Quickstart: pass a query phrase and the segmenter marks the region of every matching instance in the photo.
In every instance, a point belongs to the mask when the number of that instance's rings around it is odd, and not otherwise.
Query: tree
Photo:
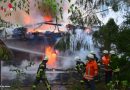
[[[99,20],[96,13],[100,13],[104,16],[108,13],[109,9],[113,9],[113,11],[118,12],[116,11],[123,10],[123,7],[127,8],[125,7],[129,6],[126,4],[130,3],[126,0],[76,0],[76,2],[70,6],[70,10],[69,8],[68,13],[71,13],[70,17],[69,17],[73,24],[76,24],[84,26],[84,25],[89,26],[93,26],[95,24],[99,24],[102,22],[100,21]],[[67,0],[69,1],[71,0]]]
[[[130,40],[129,38],[128,38],[130,34],[130,15],[128,11],[127,13],[124,17],[125,19],[121,25],[120,24],[120,28],[118,32],[117,39],[116,44],[115,42],[118,51],[121,53],[123,53],[127,56],[130,56],[130,52],[129,54],[130,50],[130,42],[129,44]]]
[[[8,12],[7,9],[12,7],[12,8],[14,11],[21,10],[25,11],[27,14],[30,14],[30,2],[34,2],[34,4],[35,2],[34,7],[39,9],[40,10],[44,11],[44,13],[48,14],[48,11],[50,15],[51,13],[51,16],[56,17],[59,13],[60,11],[60,15],[62,13],[62,9],[63,9],[61,5],[59,5],[63,3],[63,1],[62,0],[59,2],[58,2],[55,0],[36,0],[32,1],[26,0],[9,0],[11,1],[7,0],[0,0],[0,3],[4,3],[4,4],[8,3],[8,8],[3,7],[5,6],[0,5],[2,9],[4,12]],[[7,15],[11,15],[12,12],[10,11],[11,12]],[[61,16],[62,18],[62,15]]]
[[[60,50],[61,51],[65,51],[69,49],[70,49],[70,35],[71,34],[68,33],[64,34],[64,36],[55,44],[54,48]]]
[[[95,31],[93,35],[93,39],[95,44],[99,46],[98,47],[101,49],[103,49],[112,50],[110,49],[115,47],[111,47],[115,44],[116,39],[117,40],[116,36],[117,38],[118,28],[118,27],[115,22],[114,19],[110,19],[107,24],[102,26],[99,30],[100,31]]]

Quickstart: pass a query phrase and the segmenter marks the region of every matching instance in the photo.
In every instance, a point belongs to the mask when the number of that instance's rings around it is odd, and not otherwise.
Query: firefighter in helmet
[[[110,64],[112,68],[114,74],[113,75],[113,79],[114,79],[118,80],[119,78],[118,79],[120,70],[119,65],[120,60],[119,57],[115,54],[117,53],[113,50],[111,50],[110,53],[110,57],[111,61]]]
[[[103,55],[101,59],[102,65],[104,66],[105,76],[105,83],[108,84],[112,79],[112,70],[110,64],[110,56],[108,50],[104,50],[103,53]]]
[[[84,75],[85,70],[85,66],[84,62],[81,61],[80,57],[76,56],[78,57],[75,57],[76,64],[76,68],[75,68],[78,73],[82,76]]]
[[[94,79],[98,74],[98,66],[96,61],[95,60],[94,56],[92,54],[88,54],[88,62],[86,64],[86,68],[84,76],[85,82],[86,90],[88,90],[88,89],[90,85],[91,90],[96,90],[95,86],[95,82]]]
[[[46,55],[43,60],[39,66],[38,70],[37,71],[36,78],[33,85],[33,90],[36,90],[37,85],[40,83],[41,80],[45,85],[47,88],[47,90],[51,90],[51,88],[46,76],[45,69],[46,71],[46,64],[48,61],[48,57]]]
[[[90,51],[90,55],[91,53],[93,55],[95,60],[97,61],[95,62],[99,62],[98,57],[96,55],[95,51]]]

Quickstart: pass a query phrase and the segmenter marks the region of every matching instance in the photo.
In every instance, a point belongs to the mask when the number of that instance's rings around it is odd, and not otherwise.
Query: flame
[[[30,32],[32,33],[37,32],[41,32],[41,33],[45,30],[39,29],[35,29],[37,30],[32,29],[28,29],[27,33],[31,33]]]
[[[47,16],[45,16],[43,17],[44,21],[51,21],[52,19],[53,18],[49,15]]]
[[[37,32],[44,32],[50,30],[54,30],[51,28],[55,28],[53,27],[55,26],[44,24],[42,26],[37,29],[33,30],[35,29],[28,29],[27,33],[32,32],[32,33]],[[27,24],[31,23],[31,22],[35,20],[31,19],[32,17],[27,16],[23,16],[26,17],[24,19],[24,23]],[[48,15],[49,16],[45,15],[47,16],[43,16],[43,20],[44,22],[49,21],[53,20],[52,19],[52,17]]]
[[[48,60],[49,58],[47,65],[48,63],[49,67],[54,68],[56,68],[56,65],[57,55],[52,47],[49,46],[45,48],[45,55],[48,56]]]

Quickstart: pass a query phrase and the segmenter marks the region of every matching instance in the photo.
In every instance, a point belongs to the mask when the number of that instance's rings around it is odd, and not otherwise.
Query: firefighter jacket
[[[37,76],[35,77],[40,78],[46,78],[45,68],[46,70],[46,64],[42,63],[39,65],[39,67],[37,72]]]
[[[104,69],[106,70],[110,69],[110,56],[108,55],[104,55],[102,58],[101,63],[102,61],[102,65],[104,65]]]
[[[89,60],[86,64],[86,68],[85,75],[84,77],[89,80],[90,80],[94,79],[95,75],[96,77],[98,73],[98,66],[96,61],[94,60],[90,61]]]

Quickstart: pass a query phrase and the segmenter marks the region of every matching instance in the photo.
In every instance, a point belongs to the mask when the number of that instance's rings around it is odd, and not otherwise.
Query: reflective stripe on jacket
[[[91,77],[89,78],[96,76],[98,72],[98,68],[97,63],[94,59],[93,61],[88,61],[88,63],[86,63],[86,73],[85,73],[87,77]]]

